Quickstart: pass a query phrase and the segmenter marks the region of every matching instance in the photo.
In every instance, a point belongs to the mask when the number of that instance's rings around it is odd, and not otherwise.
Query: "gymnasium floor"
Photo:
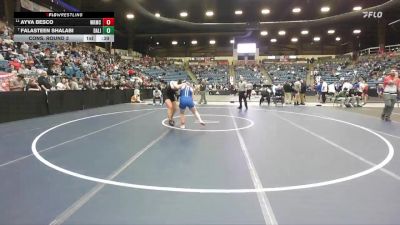
[[[290,106],[280,107],[251,105],[248,111],[238,111],[234,105],[217,104],[199,106],[200,112],[208,124],[203,128],[190,116],[185,130],[164,126],[166,110],[159,106],[125,104],[0,124],[0,224],[400,224],[400,158],[397,153],[400,146],[400,123],[394,121],[390,123],[384,122],[377,117],[329,107],[296,107]]]

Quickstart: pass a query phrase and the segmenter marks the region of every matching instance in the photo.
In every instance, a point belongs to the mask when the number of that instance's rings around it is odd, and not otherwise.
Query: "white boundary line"
[[[165,119],[161,122],[163,126],[173,129],[185,131],[200,132],[225,132],[234,131],[238,130],[247,129],[253,126],[254,124],[254,122],[253,121],[246,118],[231,116],[233,115],[226,115],[208,114],[202,114],[202,116],[207,116],[226,117],[230,117],[240,119],[248,122],[250,123],[246,126],[238,128],[237,127],[232,129],[219,129],[221,130],[213,129],[195,129],[181,128],[177,126],[171,126],[167,125],[167,120],[169,119]],[[173,118],[178,118],[178,116],[177,116]],[[194,116],[192,115],[186,115],[189,116]]]
[[[295,127],[304,131],[310,134],[340,150],[357,159],[371,166],[376,166],[376,164],[362,157],[340,145],[316,133],[311,131],[308,129],[292,121],[275,114],[274,115],[274,116],[290,124]],[[381,171],[392,177],[397,180],[400,180],[400,176],[384,168],[380,168]]]
[[[37,136],[33,141],[31,145],[32,152],[37,159],[47,166],[62,173],[82,179],[102,183],[118,186],[132,188],[147,190],[194,193],[221,193],[221,194],[238,193],[273,192],[305,189],[325,186],[353,180],[374,172],[382,168],[390,162],[394,155],[394,149],[390,142],[382,136],[368,128],[348,122],[328,117],[324,117],[308,114],[284,111],[278,111],[284,113],[294,114],[325,119],[345,124],[359,128],[373,134],[382,140],[388,146],[388,154],[384,160],[375,166],[361,172],[337,179],[331,180],[308,184],[290,186],[280,187],[264,188],[259,190],[255,189],[201,189],[189,188],[167,187],[156,186],[135,184],[108,180],[85,175],[68,170],[65,169],[53,164],[42,157],[38,152],[36,148],[36,144],[41,137],[47,133],[59,127],[86,119],[107,115],[124,113],[132,111],[126,111],[122,112],[118,112],[96,115],[62,123],[58,125],[48,129]]]
[[[68,143],[73,142],[78,140],[100,132],[111,128],[136,119],[140,118],[149,114],[153,113],[155,111],[151,111],[151,112],[139,115],[134,117],[120,122],[103,128],[86,134],[69,140],[58,144],[39,151],[38,152],[42,153],[63,145]],[[3,167],[30,157],[34,155],[32,154],[28,154],[30,155],[23,156],[13,160],[7,162],[0,165],[0,167]],[[88,117],[86,118],[90,118],[92,117]],[[108,114],[103,114],[106,115]]]
[[[257,172],[254,164],[251,158],[246,145],[243,137],[240,133],[239,130],[236,130],[236,134],[238,138],[241,148],[243,155],[245,158],[250,174],[255,189],[260,190],[264,189],[264,188]],[[264,218],[265,224],[277,225],[278,224],[271,205],[269,200],[265,192],[257,192],[257,196],[261,209]],[[237,128],[237,124],[235,118],[236,117],[233,117],[231,110],[230,113],[232,116],[232,120],[235,128]]]
[[[380,131],[374,130],[377,132],[391,137],[395,138],[400,139],[400,137],[395,135],[390,134]]]
[[[69,207],[55,218],[49,225],[57,225],[62,224],[66,221],[76,212],[83,206],[88,202],[100,191],[107,185],[103,183],[99,183],[93,188],[88,192],[82,196]],[[167,135],[170,130],[166,130],[159,137],[151,142],[146,146],[134,155],[127,161],[123,164],[115,171],[106,178],[109,180],[113,180],[133,163],[137,159],[148,150],[155,144]]]

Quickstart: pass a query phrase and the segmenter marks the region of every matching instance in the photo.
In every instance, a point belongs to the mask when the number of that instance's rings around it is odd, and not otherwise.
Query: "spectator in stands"
[[[252,92],[253,88],[253,84],[249,82],[247,82],[246,89],[247,89],[246,92],[248,93],[246,93],[249,100],[250,100],[250,99]]]
[[[205,79],[204,78],[201,82],[199,90],[201,98],[200,99],[199,104],[202,104],[203,100],[205,105],[206,104],[207,104],[206,96],[207,88],[207,83]]]
[[[326,103],[326,95],[328,92],[328,86],[327,82],[322,79],[321,80],[321,89],[322,103]]]
[[[24,53],[29,51],[29,45],[24,42],[23,43],[20,48],[22,51],[23,53],[24,51]]]
[[[43,71],[40,74],[40,75],[38,79],[38,83],[40,87],[43,91],[47,91],[46,92],[51,90],[51,85],[48,77],[47,72]]]
[[[69,82],[70,89],[73,90],[81,90],[79,87],[77,80],[77,79],[76,77],[72,77]]]
[[[286,81],[283,86],[284,94],[285,104],[292,104],[292,86],[290,82]]]
[[[295,83],[294,81],[293,90],[295,94],[294,103],[295,106],[300,104],[300,99],[301,83],[301,82],[299,77]]]
[[[25,75],[30,74],[30,70],[25,67],[25,64],[21,64],[21,66],[18,71],[18,74],[24,74]]]
[[[58,82],[56,86],[57,90],[69,90],[71,89],[69,85],[68,80],[64,77],[62,77],[59,82]]]
[[[18,76],[14,79],[10,81],[10,91],[24,91],[25,85],[26,87],[25,83],[24,76],[20,74],[21,75],[16,75]]]
[[[159,91],[158,87],[154,87],[156,88],[153,91],[153,104],[154,106],[156,104],[156,100],[159,100],[159,104],[161,105],[163,104],[162,101],[162,94],[160,90]]]
[[[2,53],[0,53],[0,60],[4,60],[4,57]]]
[[[306,97],[307,86],[304,80],[300,80],[301,84],[300,97],[300,101],[301,101],[300,105],[305,105],[305,97],[306,99],[305,95]]]
[[[113,88],[113,87],[110,82],[109,80],[106,80],[103,82],[102,89],[109,90]]]
[[[381,119],[387,121],[391,121],[390,117],[392,112],[394,108],[394,106],[397,100],[397,96],[399,89],[400,82],[398,76],[398,72],[394,69],[389,72],[389,73],[384,79],[384,88],[383,97],[385,105],[385,106],[381,115]]]
[[[237,86],[239,96],[239,100],[240,106],[239,105],[238,109],[242,109],[242,102],[244,99],[244,103],[247,111],[248,108],[246,94],[247,88],[247,84],[243,77],[241,75],[240,77],[240,81],[239,81]]]
[[[26,87],[26,91],[41,91],[41,89],[38,83],[35,78],[30,78]]]

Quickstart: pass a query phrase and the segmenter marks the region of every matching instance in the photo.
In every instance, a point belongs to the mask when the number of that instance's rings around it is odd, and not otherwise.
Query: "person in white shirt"
[[[64,77],[62,78],[61,78],[60,82],[58,82],[56,86],[57,90],[70,90],[70,88],[66,78]]]
[[[321,83],[321,91],[322,99],[322,103],[325,103],[326,101],[326,95],[328,92],[328,85],[326,81],[325,83],[325,81],[321,79],[320,81]]]
[[[347,80],[345,80],[344,84],[342,86],[342,91],[345,89],[349,90],[353,89],[353,85]]]
[[[237,85],[237,88],[239,96],[239,100],[240,106],[239,105],[238,109],[242,109],[242,102],[244,99],[244,103],[247,111],[248,108],[246,95],[247,93],[247,83],[242,76],[240,76],[240,80]]]
[[[156,103],[156,99],[159,100],[159,104],[162,105],[162,94],[160,90],[159,90],[157,86],[154,91],[153,89],[153,105],[157,104]]]

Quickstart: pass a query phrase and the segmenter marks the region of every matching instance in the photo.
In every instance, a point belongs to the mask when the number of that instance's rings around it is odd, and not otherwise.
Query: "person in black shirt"
[[[202,80],[200,86],[200,91],[199,89],[201,97],[201,98],[199,102],[200,105],[204,100],[204,104],[207,104],[206,95],[206,93],[207,85],[205,80]]]
[[[48,92],[46,91],[50,91],[51,87],[47,73],[48,72],[42,71],[38,79],[38,83],[42,90]]]
[[[283,86],[284,92],[285,105],[286,104],[291,104],[292,102],[292,84],[289,82],[285,82]]]
[[[300,105],[305,105],[305,98],[307,87],[306,82],[305,84],[304,80],[299,81],[301,82],[300,97],[300,103],[301,101]]]

